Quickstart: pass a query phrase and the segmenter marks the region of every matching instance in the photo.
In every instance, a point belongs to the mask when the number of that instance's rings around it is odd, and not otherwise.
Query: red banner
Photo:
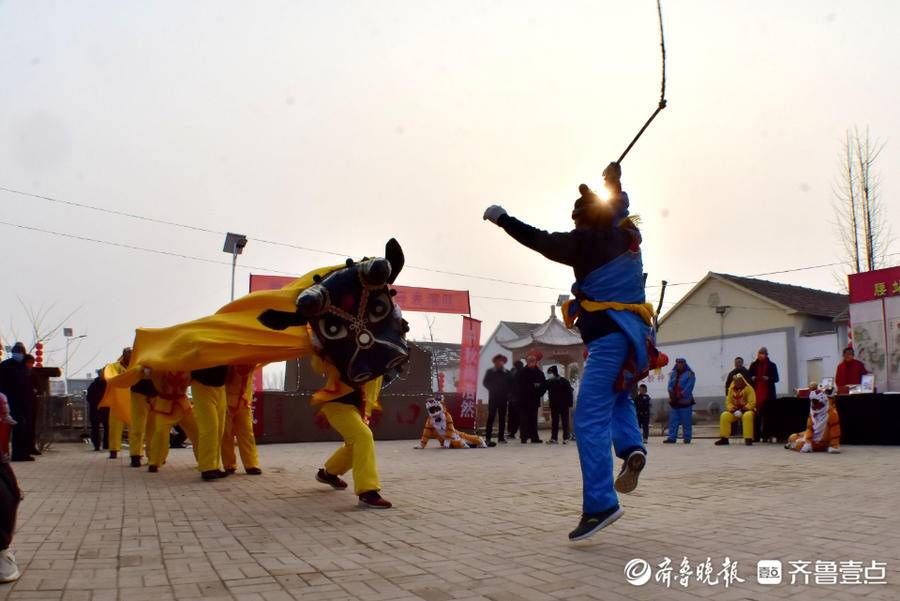
[[[456,425],[463,429],[474,429],[475,425],[476,405],[475,399],[477,394],[480,346],[481,321],[464,315],[463,320],[462,339],[460,355],[459,379],[457,391],[460,398],[459,415],[453,415]]]
[[[445,313],[467,315],[471,313],[470,300],[468,291],[403,286],[393,286],[397,293],[393,300],[403,311],[413,312]],[[250,275],[250,292],[261,290],[269,290],[282,288],[296,278],[266,275]]]
[[[893,296],[900,296],[900,266],[853,274],[849,274],[850,303],[858,303],[882,299]]]

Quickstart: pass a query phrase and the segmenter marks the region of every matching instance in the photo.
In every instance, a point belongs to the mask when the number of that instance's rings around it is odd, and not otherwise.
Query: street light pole
[[[82,339],[88,337],[85,335],[73,336],[74,332],[72,328],[64,328],[63,332],[65,339],[65,351],[64,374],[64,393],[67,395],[69,391],[68,387],[69,371],[69,346],[70,340],[76,339]]]
[[[232,255],[231,285],[230,300],[234,301],[235,295],[235,277],[237,257],[241,254],[247,243],[247,238],[245,235],[227,232],[223,251]]]

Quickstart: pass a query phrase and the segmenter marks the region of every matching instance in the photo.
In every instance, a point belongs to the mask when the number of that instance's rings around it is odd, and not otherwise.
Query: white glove
[[[733,413],[736,418],[740,418],[743,414],[741,410],[735,410]]]
[[[414,450],[420,450],[425,448],[421,444],[413,447]]]
[[[833,454],[839,454],[842,452],[841,451],[839,447],[829,447],[827,452]]]
[[[505,215],[507,214],[506,210],[502,207],[498,205],[492,205],[486,209],[484,213],[483,218],[485,220],[491,221],[492,223],[497,224],[501,216]]]
[[[799,451],[805,453],[809,453],[813,450],[812,449],[811,443],[807,441]]]
[[[442,448],[448,449],[451,448],[451,443],[449,439],[445,439],[441,444]]]

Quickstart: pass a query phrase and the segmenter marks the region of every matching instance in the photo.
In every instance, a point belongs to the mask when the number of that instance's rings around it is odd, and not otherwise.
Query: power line
[[[0,185],[0,191],[43,200],[48,202],[127,218],[199,232],[225,236],[226,232],[203,227],[166,220],[114,209],[23,191]],[[464,273],[408,264],[406,268],[422,271],[458,277],[477,279],[499,283],[559,291],[561,288],[531,283],[513,281],[495,277]],[[248,239],[258,243],[335,256],[345,258],[354,254],[305,246],[292,243],[248,236]]]

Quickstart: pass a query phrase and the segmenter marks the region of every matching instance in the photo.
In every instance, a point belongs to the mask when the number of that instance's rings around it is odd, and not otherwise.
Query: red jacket
[[[862,376],[868,373],[863,363],[856,359],[849,361],[841,361],[837,368],[835,378],[835,383],[839,392],[846,392],[847,387],[860,384]]]

